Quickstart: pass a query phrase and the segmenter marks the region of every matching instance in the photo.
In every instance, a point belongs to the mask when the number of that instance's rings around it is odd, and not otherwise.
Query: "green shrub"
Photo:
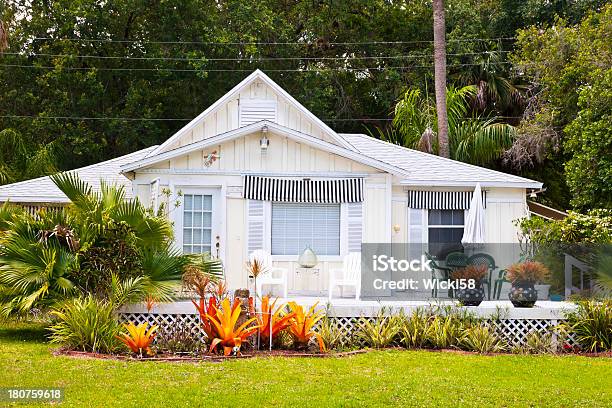
[[[513,352],[524,354],[542,354],[555,353],[558,349],[553,332],[548,332],[544,333],[537,331],[532,331],[526,336],[525,345],[515,348]]]
[[[316,330],[325,346],[326,350],[331,350],[344,348],[348,345],[344,335],[334,320],[327,315],[325,315],[319,322],[318,328]]]
[[[612,350],[612,300],[607,300],[602,301],[590,300],[579,303],[576,310],[567,314],[567,321],[560,326],[573,336],[582,349],[589,352],[607,351]]]
[[[430,326],[429,321],[432,316],[422,309],[418,309],[411,315],[403,318],[400,329],[401,343],[407,348],[422,348],[426,346],[429,335]]]
[[[505,351],[507,348],[506,344],[502,341],[492,328],[482,325],[467,328],[463,333],[460,342],[462,347],[467,350],[482,353],[490,353]]]
[[[357,323],[358,329],[356,335],[357,338],[362,340],[367,346],[375,348],[382,348],[390,346],[397,339],[401,326],[402,317],[399,315],[394,315],[387,313],[386,309],[382,308],[381,309],[374,319],[373,321],[363,318]]]
[[[429,320],[429,327],[427,331],[427,345],[431,347],[439,349],[446,348],[460,348],[462,336],[464,331],[478,323],[478,319],[471,313],[466,311],[449,308],[443,308],[432,311],[433,315]]]
[[[73,299],[67,302],[62,306],[52,311],[51,315],[56,319],[49,329],[51,342],[59,344],[70,349],[103,353],[110,353],[116,351],[121,344],[115,336],[119,334],[121,327],[116,317],[113,305],[108,302],[97,299],[90,295],[86,297]]]

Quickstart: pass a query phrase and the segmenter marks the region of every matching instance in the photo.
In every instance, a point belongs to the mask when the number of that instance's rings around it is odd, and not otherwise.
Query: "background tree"
[[[451,87],[446,91],[446,95],[449,129],[449,136],[450,158],[474,164],[486,166],[494,166],[505,150],[511,146],[515,136],[515,128],[510,125],[498,122],[496,118],[487,118],[478,116],[466,117],[469,111],[470,101],[477,91],[476,86],[469,86],[458,89]],[[437,139],[435,138],[436,128],[432,128],[432,123],[436,124],[436,116],[437,110],[428,98],[424,97],[418,89],[409,89],[395,106],[394,132],[382,133],[382,138],[397,144],[435,154],[439,149]]]

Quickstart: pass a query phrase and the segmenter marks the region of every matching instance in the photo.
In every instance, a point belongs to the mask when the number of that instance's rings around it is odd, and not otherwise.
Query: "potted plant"
[[[507,270],[507,278],[510,282],[512,286],[509,295],[509,299],[515,307],[533,307],[538,298],[538,292],[535,288],[535,284],[543,281],[549,276],[550,272],[548,268],[540,262],[534,261],[526,261],[511,265]]]
[[[469,283],[470,281],[474,283],[474,288],[460,288],[456,290],[456,297],[463,304],[467,306],[478,306],[483,301],[485,293],[483,287],[483,282],[488,270],[488,265],[469,265],[459,269],[457,269],[451,273],[451,278],[454,280],[463,280]]]

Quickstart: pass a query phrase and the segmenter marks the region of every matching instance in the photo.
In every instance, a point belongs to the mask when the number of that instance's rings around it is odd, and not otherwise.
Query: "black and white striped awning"
[[[451,209],[462,210],[469,209],[473,193],[473,191],[431,191],[409,190],[408,193],[408,205],[410,208],[423,209]],[[486,191],[482,191],[483,204],[486,209]]]
[[[245,175],[244,180],[244,198],[256,200],[283,202],[312,203],[350,203],[363,201],[363,178],[321,179],[268,177]]]

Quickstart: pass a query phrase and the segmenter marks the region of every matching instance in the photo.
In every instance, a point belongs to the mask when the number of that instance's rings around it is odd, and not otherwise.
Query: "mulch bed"
[[[251,350],[243,353],[238,356],[226,356],[210,354],[203,354],[198,356],[190,355],[161,354],[151,357],[145,357],[141,358],[125,354],[106,354],[69,350],[58,349],[53,351],[53,355],[58,356],[62,355],[77,358],[130,361],[149,361],[172,362],[210,362],[261,357],[310,357],[321,358],[346,357],[367,352],[367,350],[357,350],[345,352],[317,353],[310,353],[301,351],[285,350],[261,350],[263,351]]]
[[[148,361],[171,362],[216,362],[229,360],[244,359],[258,357],[293,357],[302,358],[306,357],[313,358],[341,358],[366,353],[375,349],[365,349],[343,352],[319,353],[313,353],[291,350],[249,350],[238,356],[225,356],[213,354],[191,355],[161,354],[151,357],[147,357],[141,358],[126,354],[106,354],[60,349],[53,351],[53,355],[58,356],[60,355],[78,358],[110,360],[129,361]],[[428,351],[434,353],[447,353],[465,355],[484,355],[488,356],[505,355],[517,355],[509,352],[488,353],[484,353],[454,349],[418,349],[424,351]],[[569,355],[575,356],[612,358],[612,352],[601,352],[597,353],[559,353],[550,355],[564,356]],[[400,347],[387,348],[389,349],[398,350],[408,350]]]

